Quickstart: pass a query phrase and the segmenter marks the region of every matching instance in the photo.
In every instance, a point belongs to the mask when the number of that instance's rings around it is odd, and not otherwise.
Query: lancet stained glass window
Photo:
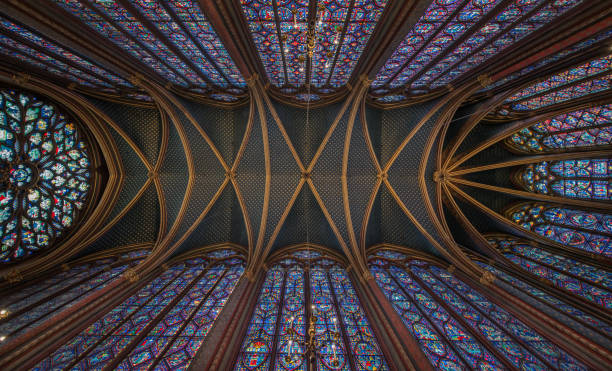
[[[60,78],[65,79],[86,87],[95,88],[99,91],[113,93],[118,93],[116,87],[133,88],[130,83],[110,71],[91,62],[26,28],[0,15],[0,29],[4,34],[0,35],[1,52],[34,66],[46,72],[50,72]]]
[[[421,18],[400,44],[378,73],[373,84],[373,94],[378,95],[388,94],[390,91],[405,88],[413,94],[419,94],[448,84],[530,34],[556,19],[582,2],[581,0],[567,1],[521,1],[517,0],[504,3],[498,0],[474,1],[476,0],[450,1],[434,0]]]
[[[88,194],[93,175],[88,152],[90,148],[85,142],[83,134],[73,119],[55,105],[41,97],[25,92],[5,88],[0,90],[0,234],[1,238],[0,263],[10,263],[50,248],[72,226],[79,220],[80,214],[88,199]]]
[[[553,343],[549,341],[517,319],[501,307],[490,301],[470,286],[459,280],[455,276],[439,266],[395,252],[390,253],[382,249],[370,258],[370,266],[377,282],[400,316],[408,329],[415,337],[434,367],[438,369],[486,368],[499,369],[505,368],[509,365],[521,369],[585,369],[587,368]],[[475,334],[481,335],[482,343]]]
[[[612,257],[612,215],[594,212],[589,212],[572,208],[536,203],[522,203],[508,209],[505,214],[508,218],[527,230],[532,231],[543,237],[569,247],[604,256]]]
[[[208,94],[212,92],[226,91],[226,100],[234,94],[243,94],[246,83],[242,77],[207,20],[198,7],[190,2],[173,1],[163,2],[130,1],[129,5],[124,6],[113,0],[100,2],[88,0],[54,0],[58,5],[78,18],[94,30],[123,49],[171,83],[186,88],[190,88],[193,92]]]
[[[585,334],[590,337],[603,339],[609,338],[612,333],[612,327],[600,319],[593,316],[569,304],[546,292],[541,289],[531,285],[516,277],[496,267],[492,266],[480,261],[475,261],[478,265],[494,274],[499,279],[508,284],[510,288],[525,296],[525,298],[535,300],[541,310],[545,309],[548,313],[558,318],[563,316],[567,316],[572,320],[566,323],[570,324],[578,331]]]
[[[524,166],[521,170],[516,173],[515,180],[521,187],[531,192],[564,197],[595,200],[612,200],[612,160],[607,158],[595,158],[593,159],[582,159],[555,161],[545,161]]]
[[[310,1],[315,1],[318,6],[312,7],[319,13],[321,22],[316,25],[318,38],[314,50],[309,79],[316,91],[320,93],[329,93],[346,84],[370,37],[385,7],[387,0],[368,0],[350,1],[328,0],[241,0],[242,9],[259,55],[271,83],[285,93],[293,93],[306,84],[306,59],[307,55],[305,34],[309,20],[314,18],[314,12],[309,12]]]
[[[559,288],[567,290],[592,302],[608,309],[612,307],[612,273],[594,267],[534,246],[528,243],[509,236],[490,236],[487,240],[508,259],[527,271],[552,283]]]
[[[596,44],[606,40],[612,36],[612,29],[610,29],[599,33],[593,37],[579,42],[561,51],[540,60],[535,63],[505,77],[482,89],[482,91],[491,90],[526,75],[539,69],[553,64],[554,63],[570,58],[574,55],[584,51]]]
[[[80,334],[67,342],[37,366],[37,370],[46,370],[66,368],[93,369],[107,367],[112,364],[121,369],[145,369],[150,367],[164,369],[186,369],[202,344],[214,322],[237,283],[244,270],[244,261],[235,254],[229,257],[216,258],[213,252],[212,257],[196,257],[174,265],[142,287],[139,291],[111,310],[102,318],[90,325]],[[125,358],[117,358],[122,351],[128,354]]]
[[[86,295],[104,287],[130,266],[134,266],[148,253],[147,249],[123,254],[118,261],[119,256],[113,256],[77,265],[71,268],[66,264],[66,270],[58,272],[41,281],[17,286],[18,290],[0,294],[0,308],[8,312],[8,316],[0,320],[0,336],[4,336],[6,341],[19,335],[39,325],[64,309],[71,306]]]
[[[315,252],[301,250],[276,264],[268,271],[234,370],[306,370],[311,358],[304,354],[306,348],[305,344],[309,339],[307,335],[310,325],[310,321],[314,320],[317,356],[314,364],[309,366],[320,370],[386,370],[388,367],[352,285],[345,271],[336,263]]]
[[[522,152],[535,153],[561,151],[573,149],[582,150],[612,144],[612,105],[605,105],[563,114],[534,124],[515,133],[506,140],[506,144],[511,148]]]

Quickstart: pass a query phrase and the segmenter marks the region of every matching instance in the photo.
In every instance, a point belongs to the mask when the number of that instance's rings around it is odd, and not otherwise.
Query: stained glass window
[[[527,230],[532,231],[543,237],[564,245],[591,253],[612,257],[612,216],[606,214],[538,203],[524,203],[507,209],[506,214],[508,218]]]
[[[309,0],[241,0],[242,9],[259,55],[271,83],[286,93],[293,93],[306,84],[306,58],[307,54],[305,33],[309,19],[314,19],[314,14],[309,13]],[[370,37],[385,7],[387,0],[365,0],[352,2],[332,0],[311,0],[317,2],[317,6],[311,9],[317,9],[321,23],[316,25],[318,38],[313,56],[309,79],[317,93],[329,93],[346,84]]]
[[[94,30],[151,68],[162,77],[173,84],[191,89],[195,92],[202,91],[207,93],[221,90],[233,94],[243,94],[246,84],[209,22],[196,4],[175,0],[165,2],[133,1],[127,6],[120,5],[118,1],[102,1],[54,0],[57,4],[78,18]]]
[[[564,102],[599,92],[605,91],[610,89],[610,82],[612,78],[612,74],[594,78],[550,92],[546,92],[528,99],[515,102],[510,105],[513,110],[520,111],[524,111],[533,110]]]
[[[203,257],[192,258],[171,267],[143,286],[139,291],[111,310],[107,314],[62,346],[37,366],[38,370],[46,370],[66,368],[95,369],[112,366],[121,369],[144,369],[148,368],[171,369],[186,369],[197,352],[244,270],[244,261],[238,258],[218,258],[214,256],[209,258]],[[121,351],[128,354],[124,359],[116,358]]]
[[[13,338],[39,325],[64,309],[71,306],[86,295],[104,287],[129,267],[137,264],[148,250],[127,253],[118,260],[116,256],[77,265],[64,271],[57,272],[41,281],[28,283],[18,286],[10,292],[0,294],[0,308],[9,312],[8,318],[0,319],[0,335],[8,339]]]
[[[58,107],[45,99],[26,92],[7,89],[0,89],[0,232],[1,240],[0,263],[14,262],[49,248],[79,220],[79,213],[84,207],[88,197],[92,173],[88,153],[90,149],[84,140],[83,134],[75,122]]]
[[[305,370],[309,369],[328,370],[386,370],[388,367],[348,276],[340,266],[317,252],[307,251],[300,251],[287,258],[282,260],[271,268],[267,273],[258,302],[255,307],[235,370]],[[311,320],[316,330],[314,336],[317,342],[317,353],[315,364],[309,365],[311,358],[304,354]]]
[[[594,148],[600,146],[612,145],[612,105],[605,105],[563,114],[550,119],[539,122],[534,125],[520,130],[506,140],[506,144],[512,148],[524,152],[535,153],[559,151],[574,149]]]
[[[448,84],[540,28],[582,2],[581,0],[565,1],[521,1],[517,0],[504,3],[499,0],[478,1],[474,0],[454,1],[434,0],[421,18],[400,44],[378,73],[373,84],[373,94],[383,95],[405,88],[412,94],[419,94]]]
[[[577,43],[552,55],[542,59],[537,62],[509,75],[482,89],[484,91],[494,89],[518,78],[526,75],[541,68],[562,60],[570,58],[574,55],[583,51],[591,47],[595,44],[605,40],[612,36],[612,29],[601,32],[593,37]]]
[[[515,110],[526,110],[535,109],[565,101],[569,99],[574,98],[604,90],[608,88],[611,75],[608,74],[611,68],[612,56],[605,57],[596,59],[576,67],[550,77],[541,82],[534,84],[514,94],[506,99],[505,103]]]
[[[455,276],[439,266],[395,252],[382,251],[370,259],[371,269],[377,282],[423,350],[436,369],[501,369],[510,365],[519,369],[585,369],[587,368],[553,343],[549,341],[517,319],[497,304],[493,303],[469,285],[459,280]]]
[[[612,308],[612,273],[597,269],[594,267],[563,256],[558,255],[519,240],[510,236],[497,236],[488,238],[489,242],[503,253],[506,258],[533,274],[552,282],[557,287],[569,291],[590,301],[606,308]]]
[[[502,270],[487,264],[480,261],[475,261],[478,265],[494,274],[499,279],[508,284],[512,289],[522,293],[533,299],[541,305],[543,305],[542,309],[546,309],[550,313],[556,316],[559,314],[569,316],[579,327],[575,328],[582,333],[590,335],[609,337],[612,333],[612,327],[601,320],[545,292]]]
[[[521,170],[516,173],[515,180],[521,187],[531,192],[564,197],[597,200],[612,200],[612,160],[605,158],[596,159],[583,159],[556,161],[549,162],[545,161],[524,166]]]

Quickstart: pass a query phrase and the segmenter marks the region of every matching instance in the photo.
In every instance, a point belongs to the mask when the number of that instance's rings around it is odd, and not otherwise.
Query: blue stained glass
[[[273,348],[276,325],[278,313],[281,309],[281,294],[285,273],[281,268],[275,267],[267,273],[260,296],[255,308],[247,333],[243,341],[243,345],[236,365],[235,370],[267,370],[270,362],[270,354]]]
[[[86,79],[101,86],[109,87],[112,86],[101,79],[107,80],[112,83],[127,87],[133,87],[130,83],[113,73],[69,51],[33,32],[3,17],[0,17],[0,29],[4,30],[27,40],[35,45],[45,49],[49,56],[40,53],[22,44],[18,49],[22,50],[35,59],[44,60],[49,62],[61,69],[74,73],[81,78]],[[57,59],[64,59],[72,62],[81,67],[81,70],[73,69]],[[3,36],[1,40],[5,41],[10,38]],[[84,74],[82,71],[88,71]],[[14,40],[13,43],[18,43]]]
[[[386,5],[387,0],[361,0],[354,3],[331,0],[317,0],[317,4],[323,6],[318,12],[321,22],[316,24],[318,40],[314,51],[310,79],[314,87],[322,93],[332,92],[347,83]],[[279,88],[304,86],[306,71],[306,34],[309,11],[309,0],[299,0],[279,1],[273,0],[241,0],[242,10],[261,60],[271,83]]]
[[[552,105],[557,104],[581,97],[610,89],[610,82],[612,78],[612,75],[609,75],[601,77],[596,77],[590,80],[584,81],[572,86],[568,87],[521,101],[516,102],[511,104],[511,108],[517,111],[525,111],[534,110]]]
[[[526,1],[516,0],[474,34],[455,49],[438,64],[446,67],[441,69],[433,69],[424,74],[422,78],[413,83],[413,87],[429,84],[431,88],[441,87],[464,75],[468,71],[481,65],[507,48],[546,25],[554,21],[560,16],[583,2],[582,0],[572,0],[560,2],[536,1]],[[451,65],[447,69],[446,65]]]
[[[518,174],[518,181],[522,187],[531,192],[575,198],[598,200],[612,200],[612,159],[579,159],[548,162],[542,162],[525,166]]]
[[[507,213],[509,219],[526,229],[561,244],[589,252],[605,256],[612,257],[612,239],[609,235],[612,231],[612,215],[588,212],[569,208],[554,207],[550,205],[525,203],[512,208]]]
[[[573,293],[608,309],[612,307],[612,294],[610,290],[612,286],[612,272],[607,272],[562,256],[556,255],[509,236],[501,238],[488,238],[490,243],[500,249],[507,258],[524,269],[540,277],[548,280],[558,287],[569,291]]]
[[[522,281],[496,268],[478,261],[476,263],[485,269],[493,273],[499,278],[505,281],[514,287],[524,292],[548,306],[552,310],[569,316],[580,323],[596,330],[609,337],[612,332],[612,328],[600,320],[550,295],[541,290]]]
[[[612,30],[608,30],[602,32],[591,38],[577,43],[568,48],[556,53],[522,69],[505,77],[482,89],[484,91],[496,88],[525,75],[540,68],[554,63],[561,60],[569,58],[573,55],[586,49],[596,43],[606,39],[612,36]]]
[[[378,73],[372,86],[375,90],[382,87],[395,88],[407,87],[415,91],[424,92],[443,86],[449,83],[498,54],[509,46],[540,28],[579,4],[581,0],[548,3],[544,1],[512,1],[503,8],[497,6],[502,2],[493,0],[481,1],[433,1],[422,17],[400,44]],[[493,16],[490,20],[477,28],[478,21],[487,16]],[[458,39],[467,34],[467,38],[459,45],[454,44]]]
[[[575,370],[583,370],[587,368],[553,343],[544,338],[499,306],[491,302],[479,293],[457,279],[447,271],[438,267],[430,266],[430,272],[426,272],[433,280],[431,286],[434,290],[454,291],[459,299],[465,302],[470,310],[464,311],[463,316],[469,321],[473,321],[469,314],[476,310],[482,315],[490,318],[489,325],[480,325],[483,334],[515,364],[520,363],[525,370],[531,367],[548,369],[551,365],[554,369]],[[506,334],[511,334],[522,341],[525,345],[521,346]],[[550,366],[543,364],[535,355],[548,363]],[[519,360],[515,357],[522,353],[524,358]],[[437,283],[443,282],[446,287]],[[501,337],[505,337],[505,341],[501,341]],[[531,354],[525,354],[526,350]]]
[[[193,258],[170,268],[145,285],[136,293],[114,308],[39,364],[39,369],[53,369],[69,367],[75,367],[79,369],[95,369],[104,367],[132,343],[133,339],[140,334],[145,335],[142,341],[134,346],[126,358],[120,361],[119,367],[129,369],[150,367],[155,363],[159,369],[187,368],[244,271],[244,264],[242,260],[228,260],[217,263],[204,272],[204,268],[209,262],[202,258]],[[152,324],[156,325],[146,333],[143,332]],[[161,314],[164,309],[168,311],[162,318]],[[178,302],[174,298],[181,298]]]
[[[375,264],[371,266],[375,279],[406,325],[416,338],[435,368],[440,369],[461,369],[466,367],[464,361],[474,368],[503,368],[497,359],[464,328],[454,318],[462,318],[472,331],[479,333],[509,362],[519,369],[564,369],[581,370],[587,368],[564,351],[515,318],[509,313],[483,296],[466,284],[460,281],[444,269],[419,260],[413,260],[409,262]],[[446,310],[438,300],[443,301],[450,310]],[[436,346],[432,346],[429,342],[435,342]],[[460,352],[458,356],[453,351]]]
[[[91,173],[87,147],[77,126],[62,110],[40,97],[24,92],[6,89],[0,91],[0,159],[4,161],[0,165],[0,174],[5,175],[7,180],[0,194],[0,232],[2,247],[0,251],[0,263],[12,262],[32,255],[52,247],[57,239],[78,220],[78,211],[84,207],[90,185]],[[23,193],[22,202],[18,202],[17,193]]]
[[[84,265],[76,267],[67,272],[61,273],[47,282],[43,282],[43,288],[36,286],[31,286],[23,291],[1,299],[0,305],[14,315],[0,324],[0,333],[9,338],[18,336],[48,320],[54,314],[72,305],[86,295],[103,288],[122,273],[130,265],[119,265],[107,266],[104,261],[95,262],[91,265]],[[105,267],[110,268],[103,271]]]
[[[350,370],[353,363],[358,369],[369,370],[388,370],[388,367],[349,279],[345,272],[335,262],[322,257],[322,253],[302,250],[292,254],[301,260],[283,259],[268,272],[245,337],[235,370],[304,370],[309,369],[328,370]],[[306,353],[306,338],[311,321],[314,317],[314,334],[317,344],[317,356],[313,365]],[[310,304],[306,304],[306,296],[304,292],[307,282],[310,287]],[[301,259],[312,256],[316,259],[314,263]]]
[[[507,138],[506,143],[511,147],[526,152],[547,152],[585,147],[605,146],[612,144],[612,105],[605,105],[560,115],[553,118],[539,122],[527,128],[524,128]]]
[[[244,94],[246,83],[242,77],[208,21],[197,6],[189,2],[174,0],[162,3],[131,0],[134,10],[134,15],[116,1],[93,2],[95,1],[80,2],[75,0],[53,0],[60,6],[77,17],[94,30],[151,68],[159,75],[175,85],[190,89],[195,93],[206,94],[210,98],[227,102],[237,101],[236,95]],[[138,20],[140,16],[150,22],[145,25]],[[156,37],[157,32],[164,36],[163,40]]]

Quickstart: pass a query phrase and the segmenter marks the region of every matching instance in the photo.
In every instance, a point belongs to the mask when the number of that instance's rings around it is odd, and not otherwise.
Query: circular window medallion
[[[29,93],[3,88],[0,93],[0,263],[12,262],[48,248],[61,236],[65,235],[68,229],[75,225],[88,198],[92,175],[87,146],[75,122],[53,103]]]

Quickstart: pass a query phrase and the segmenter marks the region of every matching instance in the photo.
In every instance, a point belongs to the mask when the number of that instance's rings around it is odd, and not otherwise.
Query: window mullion
[[[341,335],[344,343],[346,352],[345,356],[349,361],[351,369],[357,371],[358,369],[354,358],[351,344],[347,334],[343,316],[341,314],[340,310],[338,306],[338,300],[333,286],[331,280],[329,269],[325,269],[325,276],[326,276],[333,302],[334,311],[336,312],[337,321],[340,328]]]
[[[279,306],[276,319],[274,336],[272,344],[273,344],[271,351],[270,357],[269,370],[274,371],[276,355],[277,353],[279,338],[279,333],[282,326],[281,322],[282,320],[282,315],[284,308],[284,303],[285,291],[288,271],[285,267],[283,270],[283,281],[281,286],[280,295]]]

